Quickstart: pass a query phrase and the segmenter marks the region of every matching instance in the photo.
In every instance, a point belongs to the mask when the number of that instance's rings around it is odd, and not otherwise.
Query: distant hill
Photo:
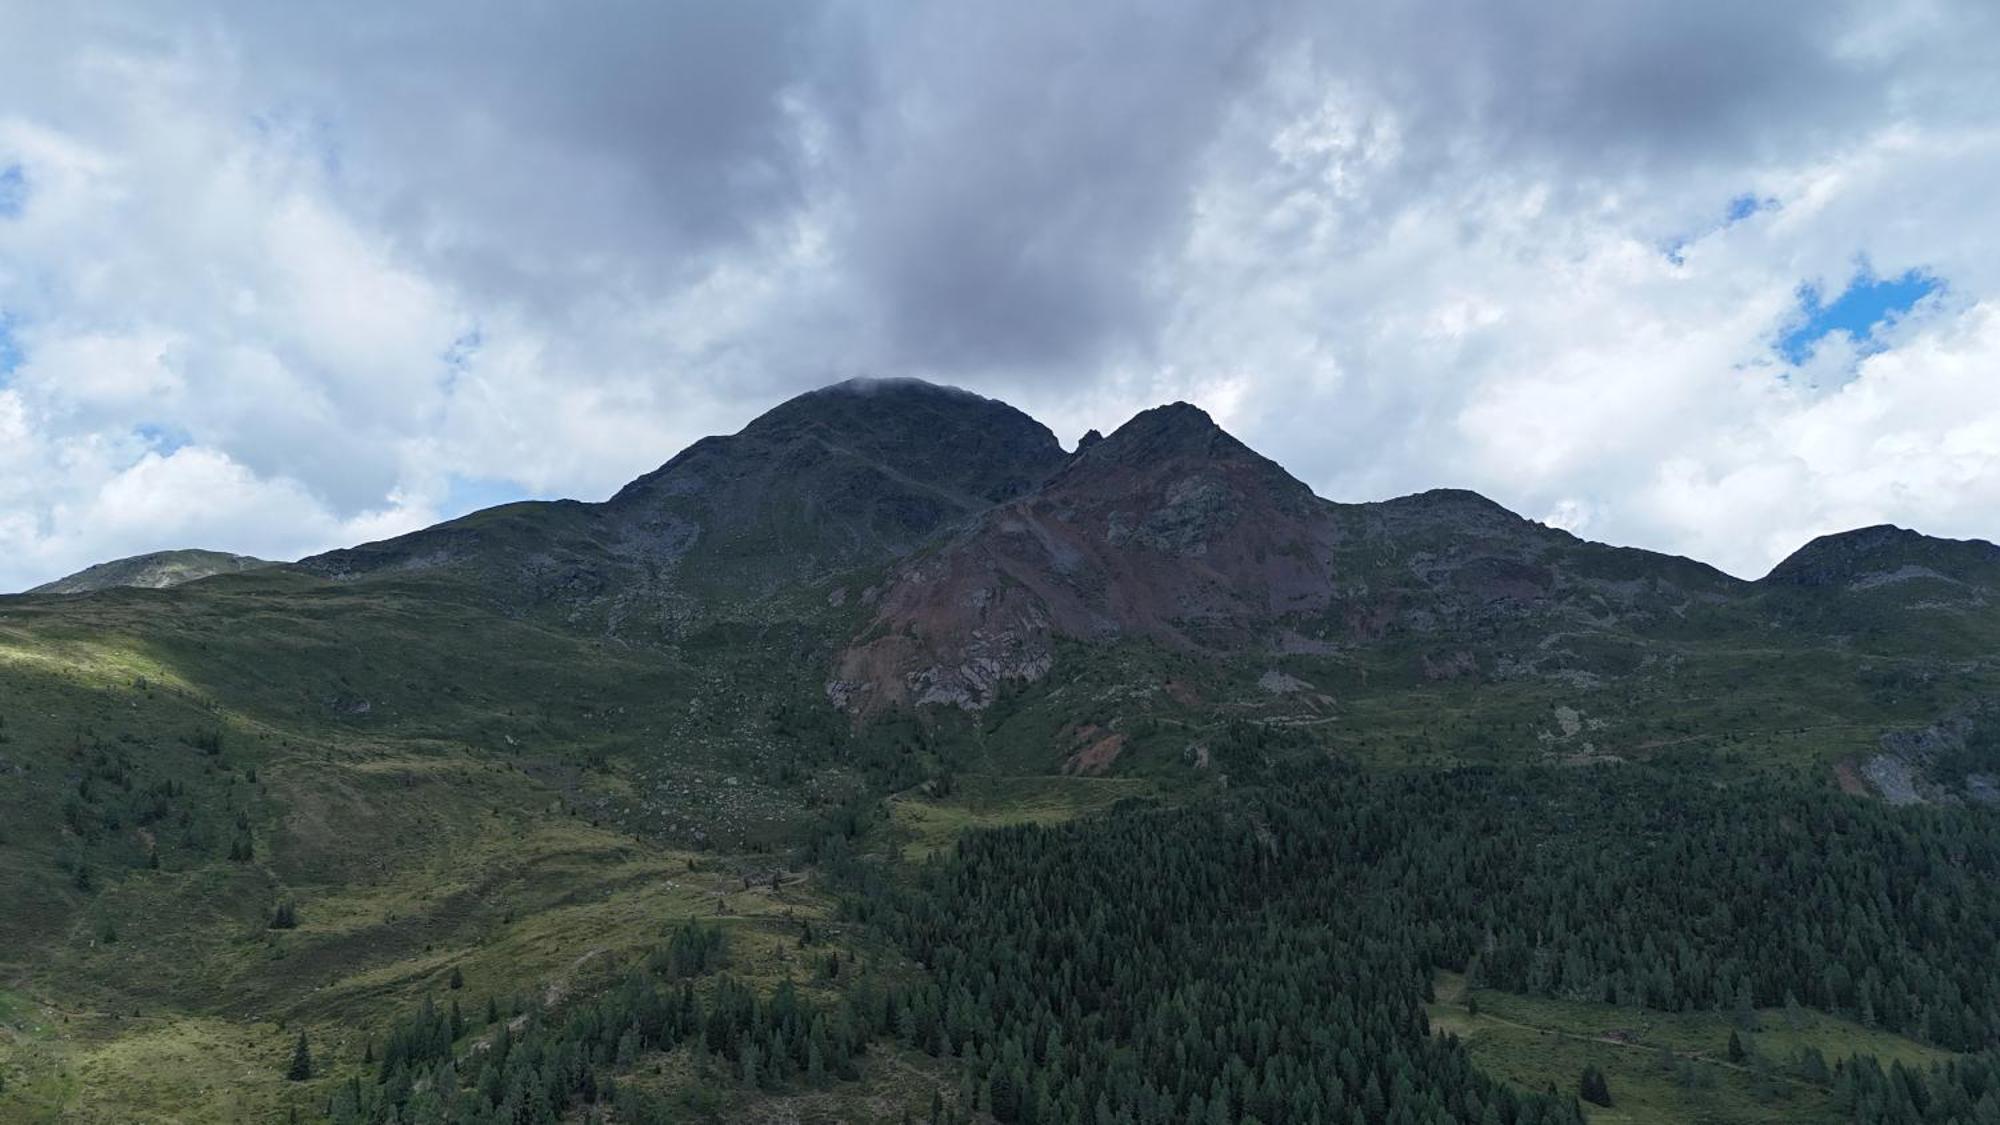
[[[198,549],[182,549],[147,553],[95,564],[81,571],[33,588],[27,592],[33,594],[80,594],[121,587],[158,589],[172,587],[220,574],[237,573],[277,565],[273,562],[249,556]]]
[[[1949,587],[1964,590],[2000,589],[2000,548],[1983,540],[1945,540],[1887,524],[1818,537],[1776,565],[1765,581],[1812,588],[1835,588],[1858,591],[1910,583],[1926,584],[1934,590]]]

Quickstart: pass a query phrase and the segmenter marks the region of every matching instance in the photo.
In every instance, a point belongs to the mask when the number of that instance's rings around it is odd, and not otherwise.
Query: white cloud
[[[218,1],[192,17],[138,5],[10,9],[0,56],[0,168],[22,168],[18,213],[0,217],[0,312],[23,359],[0,383],[0,590],[123,552],[193,544],[287,556],[434,519],[455,480],[512,481],[524,494],[602,496],[703,433],[725,431],[803,387],[862,372],[943,377],[1020,403],[1072,438],[1166,399],[1191,398],[1327,495],[1352,500],[1457,484],[1593,537],[1691,554],[1753,576],[1811,534],[1883,519],[1959,536],[2000,533],[1996,306],[2000,285],[1989,184],[2000,180],[2000,34],[1989,5],[1944,1],[1892,11],[1856,2],[1608,9],[1588,19],[1532,0],[1441,0],[1328,13],[1294,2],[987,9],[947,5],[920,17],[834,1],[757,10],[622,9],[586,22],[531,7],[353,5],[335,16]],[[1834,337],[1796,370],[1773,350],[1805,283],[1836,293],[1864,261],[1884,277],[1921,267],[1947,287],[1861,354]],[[1730,201],[1746,194],[1772,205],[1730,223]]]

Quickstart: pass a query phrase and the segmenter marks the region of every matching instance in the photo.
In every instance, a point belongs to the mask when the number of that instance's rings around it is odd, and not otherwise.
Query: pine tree
[[[291,1060],[286,1073],[287,1078],[292,1081],[304,1081],[313,1077],[313,1063],[305,1030],[301,1029],[297,1038]]]
[[[1582,1070],[1579,1086],[1579,1094],[1583,1100],[1602,1107],[1608,1107],[1613,1104],[1606,1077],[1601,1069],[1594,1064],[1589,1064]]]

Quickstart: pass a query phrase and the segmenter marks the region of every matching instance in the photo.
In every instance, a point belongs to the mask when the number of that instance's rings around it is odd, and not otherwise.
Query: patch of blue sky
[[[479,328],[475,327],[460,334],[440,356],[446,368],[446,388],[455,387],[458,380],[469,367],[483,343],[483,336]]]
[[[1878,278],[1865,265],[1839,294],[1829,301],[1816,286],[1802,286],[1799,292],[1800,305],[1797,318],[1778,338],[1778,351],[1789,362],[1796,365],[1809,358],[1820,340],[1833,332],[1843,332],[1852,338],[1859,352],[1866,354],[1882,349],[1875,337],[1877,329],[1898,319],[1921,300],[1944,289],[1943,281],[1917,268],[1889,278]]]
[[[1731,198],[1724,209],[1722,219],[1714,225],[1689,235],[1672,237],[1662,247],[1662,253],[1676,266],[1684,263],[1686,249],[1691,243],[1744,221],[1761,212],[1777,210],[1781,206],[1775,198],[1758,196],[1749,192]]]
[[[16,217],[21,214],[28,197],[28,184],[24,168],[19,162],[0,167],[0,219]]]
[[[13,319],[3,312],[0,312],[0,385],[4,385],[7,377],[26,359],[17,339],[12,330],[14,323]]]
[[[148,445],[151,450],[163,456],[168,456],[192,443],[192,438],[186,431],[178,428],[153,424],[144,424],[137,427],[134,432]]]
[[[1751,194],[1744,194],[1731,199],[1725,213],[1725,226],[1740,222],[1762,211],[1777,209],[1778,204],[1775,199],[1758,197]]]

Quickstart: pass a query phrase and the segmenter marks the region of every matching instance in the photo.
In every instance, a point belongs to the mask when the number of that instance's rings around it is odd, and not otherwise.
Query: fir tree
[[[1613,1103],[1604,1072],[1593,1063],[1583,1069],[1579,1085],[1579,1095],[1585,1101],[1601,1107],[1610,1107]]]
[[[292,1081],[308,1081],[313,1075],[313,1062],[305,1030],[301,1029],[296,1040],[290,1063],[285,1076]]]

